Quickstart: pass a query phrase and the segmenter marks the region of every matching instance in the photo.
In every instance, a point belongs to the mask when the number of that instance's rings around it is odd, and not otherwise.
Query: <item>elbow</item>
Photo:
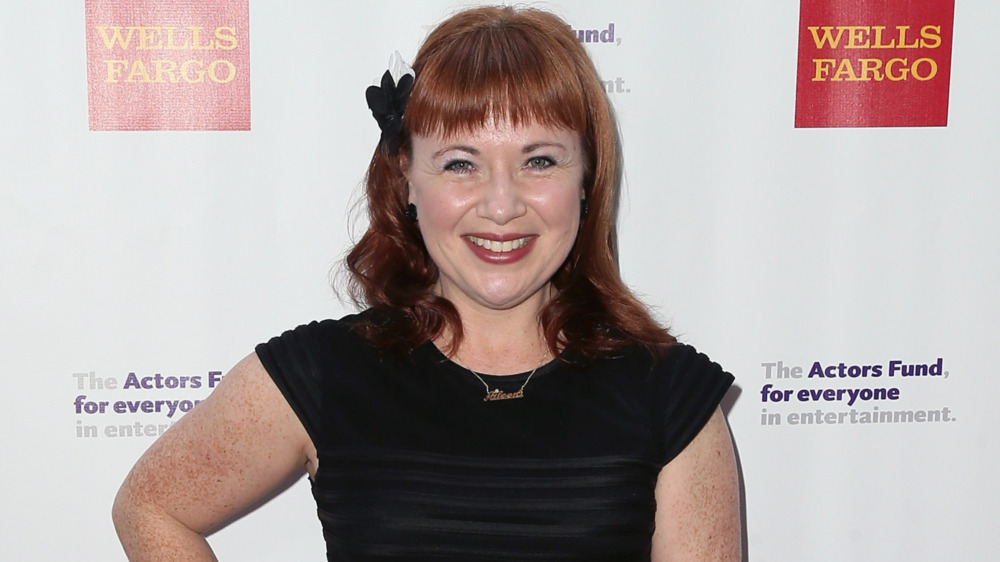
[[[127,482],[120,487],[115,497],[112,505],[111,514],[112,521],[117,534],[124,545],[126,536],[129,532],[135,520],[135,503],[131,493],[127,489]]]
[[[123,483],[116,495],[112,504],[111,515],[113,524],[120,543],[129,560],[133,560],[143,558],[137,554],[143,551],[144,545],[155,533],[154,527],[156,520],[155,513],[151,505],[143,500],[146,495],[141,493],[141,488],[136,485],[131,474]]]

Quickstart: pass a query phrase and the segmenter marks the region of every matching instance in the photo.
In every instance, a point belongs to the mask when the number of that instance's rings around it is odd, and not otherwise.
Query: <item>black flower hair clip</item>
[[[389,154],[394,155],[398,153],[401,135],[403,128],[403,117],[408,99],[413,87],[414,77],[412,69],[403,62],[399,53],[395,52],[389,62],[389,69],[382,76],[380,86],[370,86],[366,91],[366,97],[367,103],[381,130],[380,146]]]

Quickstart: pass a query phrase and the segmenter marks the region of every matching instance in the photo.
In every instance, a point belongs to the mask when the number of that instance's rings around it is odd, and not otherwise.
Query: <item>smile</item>
[[[518,239],[503,241],[491,240],[474,236],[468,236],[467,239],[477,246],[496,253],[505,253],[522,248],[528,243],[531,237],[516,238]]]

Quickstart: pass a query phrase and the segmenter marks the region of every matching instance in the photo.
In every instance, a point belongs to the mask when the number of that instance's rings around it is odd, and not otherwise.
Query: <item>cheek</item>
[[[544,219],[552,227],[575,233],[579,223],[580,209],[580,195],[574,190],[562,190],[539,201],[539,208],[544,215]]]
[[[470,210],[475,204],[474,195],[467,190],[463,191],[447,184],[432,184],[428,185],[422,185],[415,189],[412,189],[410,198],[418,208],[419,217],[427,216],[437,221],[455,221]]]
[[[435,242],[440,242],[443,236],[450,235],[461,221],[467,210],[460,202],[450,198],[437,196],[426,193],[412,199],[418,210],[418,226],[427,244],[431,245]]]

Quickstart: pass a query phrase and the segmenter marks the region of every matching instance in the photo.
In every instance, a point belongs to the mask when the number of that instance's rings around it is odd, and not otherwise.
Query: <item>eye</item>
[[[447,162],[444,166],[444,170],[463,174],[471,172],[473,169],[471,162],[464,160],[454,160]]]
[[[553,159],[546,156],[536,156],[531,158],[527,162],[527,167],[535,169],[546,169],[556,164]]]

